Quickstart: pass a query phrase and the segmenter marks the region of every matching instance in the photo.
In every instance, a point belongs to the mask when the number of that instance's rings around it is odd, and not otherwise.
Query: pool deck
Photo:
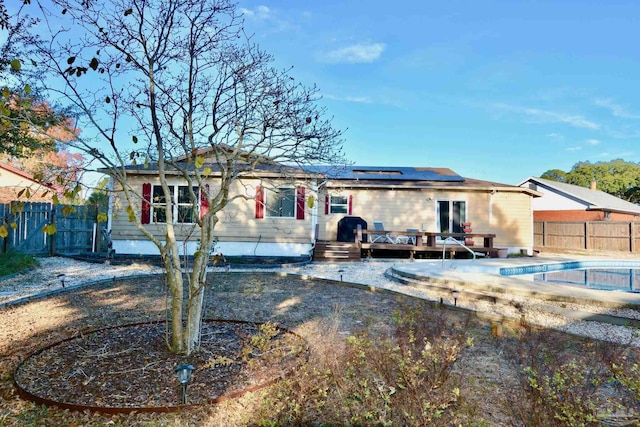
[[[640,267],[640,257],[615,257],[615,254],[606,256],[596,255],[591,256],[566,254],[555,254],[535,257],[524,257],[499,259],[451,260],[428,260],[394,264],[389,273],[399,280],[404,278],[416,282],[470,292],[498,294],[512,294],[551,301],[579,303],[611,307],[620,307],[640,309],[640,293],[598,290],[533,281],[533,275],[511,276],[500,276],[499,269],[505,267],[518,267],[574,261],[602,261],[608,263],[615,261],[636,262]]]

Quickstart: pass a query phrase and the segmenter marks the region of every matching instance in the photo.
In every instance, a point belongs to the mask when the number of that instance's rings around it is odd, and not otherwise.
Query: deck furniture
[[[409,231],[400,231],[379,229],[371,230],[364,230],[360,228],[354,230],[356,243],[370,258],[373,250],[404,251],[408,251],[410,259],[413,259],[416,252],[441,252],[445,249],[446,253],[452,258],[456,252],[465,252],[469,250],[478,253],[483,253],[487,255],[493,255],[496,250],[493,246],[495,234],[491,233],[452,233],[424,232],[417,229],[408,229]],[[483,246],[468,246],[448,245],[444,248],[442,243],[447,237],[451,237],[463,242],[467,239],[482,238]],[[375,235],[389,236],[389,239],[371,239],[371,243],[367,243],[363,241],[364,234]],[[391,237],[392,236],[403,236],[408,240],[400,241]]]
[[[384,230],[384,226],[382,222],[378,221],[373,221],[374,229],[378,234],[371,234],[371,243],[385,243],[394,244],[398,243],[396,237],[390,234]]]

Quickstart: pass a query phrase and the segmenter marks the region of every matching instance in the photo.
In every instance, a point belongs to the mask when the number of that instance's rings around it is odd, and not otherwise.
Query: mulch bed
[[[164,339],[166,328],[164,324],[137,324],[105,329],[83,334],[46,348],[26,359],[17,369],[15,379],[21,390],[40,401],[57,402],[69,408],[83,410],[82,406],[113,412],[115,408],[129,412],[133,408],[141,410],[164,410],[177,407],[181,402],[182,395],[175,372],[177,366],[187,364],[198,368],[188,385],[187,404],[203,404],[264,386],[292,370],[306,359],[306,344],[300,337],[282,330],[272,329],[270,324],[261,325],[244,322],[220,321],[204,321],[200,350],[188,357],[169,353]]]

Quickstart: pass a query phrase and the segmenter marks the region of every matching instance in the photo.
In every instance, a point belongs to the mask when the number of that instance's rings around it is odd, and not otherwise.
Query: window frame
[[[298,189],[294,186],[279,186],[277,187],[265,187],[263,191],[264,198],[263,202],[264,208],[264,217],[268,218],[297,219],[298,202],[297,204]],[[284,190],[291,193],[290,203],[292,204],[291,215],[272,215],[273,210],[270,206],[270,199]],[[286,196],[278,198],[282,200],[286,198]]]
[[[329,207],[328,214],[349,214],[349,195],[329,195]],[[334,203],[334,198],[343,198],[345,203]],[[333,207],[341,207],[345,210],[336,211]]]
[[[168,184],[171,195],[171,205],[173,220],[173,224],[195,224],[197,216],[201,208],[201,202],[200,189],[197,185],[192,187],[199,200],[195,203],[191,199],[187,202],[180,202],[180,190],[184,188],[188,190],[188,185]],[[151,188],[150,215],[150,223],[157,224],[166,224],[166,211],[164,221],[158,221],[156,211],[163,211],[167,208],[164,199],[165,195],[161,185],[152,183]],[[181,207],[191,209],[191,216],[188,221],[181,220],[179,213]],[[159,193],[158,197],[164,201],[159,202],[155,200],[156,188]]]

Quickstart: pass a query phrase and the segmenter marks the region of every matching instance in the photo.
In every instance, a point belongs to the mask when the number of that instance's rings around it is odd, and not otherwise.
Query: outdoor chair
[[[406,236],[407,238],[407,243],[411,243],[412,245],[416,245],[416,236]],[[407,232],[413,232],[417,233],[421,231],[420,230],[416,228],[406,228]]]
[[[395,237],[385,232],[384,231],[384,226],[382,222],[378,221],[373,221],[374,230],[384,232],[383,234],[371,234],[371,243],[386,243],[397,244]]]

